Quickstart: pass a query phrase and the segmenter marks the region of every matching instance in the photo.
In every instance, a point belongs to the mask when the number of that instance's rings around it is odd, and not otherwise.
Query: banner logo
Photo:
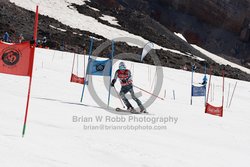
[[[103,64],[97,64],[96,67],[96,71],[103,71],[105,67]]]
[[[15,65],[19,62],[20,58],[20,52],[18,50],[14,49],[7,49],[9,50],[5,50],[2,56],[2,60],[4,63],[5,64],[9,66],[11,66]]]

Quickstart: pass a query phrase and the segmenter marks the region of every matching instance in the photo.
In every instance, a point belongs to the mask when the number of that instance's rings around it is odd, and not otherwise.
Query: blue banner
[[[103,60],[105,61],[101,60],[102,61],[98,60],[95,60],[91,58],[89,58],[87,70],[87,74],[89,75],[106,76],[111,76],[111,70],[112,64],[112,60],[108,59],[109,60]]]
[[[196,86],[192,85],[192,96],[205,96],[206,94],[206,86],[205,85],[203,86]]]

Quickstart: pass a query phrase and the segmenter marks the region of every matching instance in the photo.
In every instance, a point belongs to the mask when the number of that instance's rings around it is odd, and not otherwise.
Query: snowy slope
[[[147,109],[152,115],[133,115],[134,119],[143,118],[153,119],[160,118],[172,118],[169,122],[153,124],[146,121],[141,122],[129,121],[130,115],[116,115],[96,106],[87,90],[84,99],[84,105],[79,103],[82,86],[69,81],[72,66],[73,54],[50,50],[36,49],[33,83],[31,93],[30,107],[26,135],[23,139],[21,133],[26,99],[28,78],[1,74],[0,91],[1,108],[0,115],[0,166],[9,167],[76,167],[80,166],[103,167],[126,167],[130,166],[137,167],[164,167],[168,166],[179,167],[196,167],[225,166],[232,167],[237,166],[248,167],[250,150],[249,144],[250,140],[249,129],[250,86],[249,82],[239,81],[231,107],[225,109],[224,118],[204,114],[203,98],[194,98],[193,106],[189,105],[190,97],[190,85],[191,73],[186,71],[164,68],[164,81],[160,96],[164,96],[164,91],[167,90],[166,100],[157,100]],[[156,67],[137,63],[125,62],[128,68],[134,65],[132,72],[134,77],[134,84],[150,91],[151,85]],[[118,126],[122,125],[151,126],[167,127],[167,129],[155,130],[84,130],[83,125],[102,126],[107,125]],[[212,81],[215,87],[213,104],[220,104],[220,91],[222,78],[213,76]],[[93,82],[99,96],[106,100],[107,92],[103,85],[102,77],[94,77]],[[123,117],[127,121],[121,122],[115,121],[110,123],[103,120],[99,123],[95,121],[95,116],[111,117],[115,119]],[[73,116],[93,118],[93,122],[73,122]],[[120,105],[119,99],[111,96],[111,106],[115,107]],[[79,59],[79,75],[82,75],[83,58],[82,55]],[[229,83],[233,84],[237,81],[226,78],[226,93]],[[195,82],[200,82],[203,76],[195,73]],[[149,96],[142,92],[141,100],[145,102]],[[172,90],[175,90],[176,100],[173,99]],[[116,62],[113,71],[117,66],[118,62]],[[174,123],[173,118],[179,119]],[[134,90],[138,93],[139,89]]]
[[[25,138],[21,138],[21,133],[26,101],[28,78],[0,74],[0,98],[1,102],[0,119],[0,166],[7,167],[76,167],[80,166],[103,167],[126,167],[130,166],[137,167],[164,167],[168,166],[179,167],[196,167],[225,166],[232,167],[237,166],[248,167],[250,148],[249,144],[250,140],[249,129],[250,86],[249,82],[238,81],[235,95],[230,108],[225,108],[224,117],[222,118],[204,114],[204,98],[193,98],[193,106],[190,105],[190,87],[191,73],[186,71],[164,68],[164,80],[160,95],[162,98],[167,91],[166,100],[156,100],[148,109],[151,115],[115,115],[98,106],[94,101],[87,88],[84,98],[84,102],[80,104],[82,85],[69,82],[72,66],[73,54],[51,50],[36,49],[34,72],[27,129]],[[40,5],[40,12],[54,18],[72,27],[90,31],[111,39],[116,37],[125,36],[136,38],[145,41],[142,38],[114,28],[103,25],[92,18],[77,13],[75,9],[65,7],[71,2],[82,4],[84,0],[9,0],[27,9],[34,11],[36,3]],[[127,67],[132,69],[134,84],[152,92],[152,85],[156,67],[137,63],[126,62]],[[121,126],[148,126],[163,129],[159,130],[87,130],[85,126],[95,126],[100,127],[107,126],[115,128]],[[221,89],[222,77],[212,77],[212,84],[214,88],[213,96],[209,97],[210,104],[221,105]],[[98,96],[106,102],[108,92],[103,85],[103,80],[100,76],[93,79]],[[227,93],[230,85],[230,96],[232,92],[232,88],[236,81],[226,78],[225,89],[225,106],[228,102]],[[95,119],[97,115],[104,118],[125,119],[124,123],[120,121],[108,122],[104,120],[98,123]],[[145,121],[137,122],[138,119],[155,119],[166,118],[169,122],[164,123],[160,122],[154,123]],[[121,107],[119,99],[112,96],[110,106],[115,107]],[[79,56],[79,75],[83,77],[83,56]],[[92,121],[80,122],[72,121],[75,116],[93,119]],[[135,93],[142,93],[141,99],[143,103],[149,98],[148,94],[135,89]],[[195,83],[200,83],[204,75],[194,74]],[[119,61],[114,64],[113,72],[117,67]],[[116,83],[117,89],[121,88]],[[173,95],[173,90],[175,94],[175,101]],[[69,19],[74,17],[78,20]],[[134,118],[133,122],[128,120]],[[74,69],[75,74],[78,69]]]
[[[73,28],[77,28],[82,30],[89,31],[102,36],[106,38],[111,40],[115,39],[117,41],[121,40],[119,38],[125,37],[132,39],[136,39],[141,44],[130,43],[132,42],[127,42],[129,45],[134,46],[142,47],[150,41],[141,37],[119,29],[105,25],[99,22],[94,18],[79,13],[74,7],[70,6],[73,3],[81,5],[84,4],[86,0],[9,0],[19,6],[31,11],[35,11],[36,5],[39,5],[39,13],[43,15],[47,15]],[[244,67],[238,65],[234,63],[228,61],[201,48],[195,45],[192,45],[193,47],[212,59],[216,62],[220,64],[229,65],[239,69],[250,74],[250,70]],[[179,54],[203,61],[204,59],[194,56],[180,52],[180,51],[167,48],[154,44],[154,49],[162,49]],[[114,25],[119,25],[114,17],[104,15],[100,18],[108,21]],[[180,38],[187,42],[185,38],[179,33],[174,33]],[[94,8],[93,10],[98,10]]]
[[[241,69],[240,70],[245,72],[249,74],[250,74],[250,69],[244,67],[229,61],[225,59],[210,52],[196,45],[192,44],[191,45],[191,46],[198,50],[205,55],[210,58],[214,61],[220,64],[227,65],[229,65],[235,68]],[[177,36],[186,42],[187,42],[187,41],[183,35],[179,33],[173,33]]]
[[[31,11],[35,11],[36,5],[39,5],[39,14],[46,15],[55,19],[73,28],[76,28],[94,33],[104,37],[111,40],[115,38],[125,37],[129,37],[135,39],[137,39],[145,43],[149,41],[141,37],[116,28],[105,25],[99,22],[94,18],[78,13],[78,11],[73,7],[67,7],[74,3],[81,5],[84,4],[84,0],[10,0],[10,2],[12,2],[19,6]],[[115,17],[108,16],[106,15],[101,18],[107,20],[113,24],[118,24],[114,22]],[[161,48],[160,46],[156,46],[157,48]],[[112,18],[113,20],[110,19]]]
[[[192,45],[194,48],[198,50],[202,53],[206,55],[216,62],[220,64],[229,65],[235,68],[241,69],[240,70],[245,72],[249,74],[250,74],[250,69],[244,67],[237,64],[231,62],[227,60],[225,60],[225,59],[210,52],[209,52],[206,50],[196,45]]]
[[[85,3],[86,0],[9,0],[12,2],[21,7],[31,11],[35,11],[37,5],[39,5],[39,14],[51,17],[66,25],[67,25],[73,28],[79,28],[77,29],[88,31],[99,35],[111,40],[119,41],[123,38],[129,38],[133,41],[137,41],[139,43],[134,43],[121,40],[127,43],[132,46],[142,47],[149,42],[148,40],[123,30],[108,26],[99,22],[94,18],[81,14],[73,7],[70,5],[73,3],[81,5]],[[103,15],[101,19],[105,20],[114,25],[119,25],[116,20],[116,18],[107,15]],[[154,43],[154,49],[163,49],[172,52],[188,56],[188,55],[176,50],[165,48]]]

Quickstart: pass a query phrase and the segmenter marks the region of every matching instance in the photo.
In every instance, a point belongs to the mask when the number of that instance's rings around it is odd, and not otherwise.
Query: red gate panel
[[[213,106],[208,103],[206,103],[205,113],[206,113],[218,116],[222,117],[223,115],[223,106],[219,107],[217,107]]]

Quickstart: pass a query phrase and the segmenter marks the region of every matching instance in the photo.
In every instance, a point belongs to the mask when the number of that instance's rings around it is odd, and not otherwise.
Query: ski
[[[114,109],[118,112],[129,112],[133,114],[148,114],[148,112],[144,111],[146,112],[141,112],[134,110],[136,109],[131,110],[131,111],[119,108]]]

